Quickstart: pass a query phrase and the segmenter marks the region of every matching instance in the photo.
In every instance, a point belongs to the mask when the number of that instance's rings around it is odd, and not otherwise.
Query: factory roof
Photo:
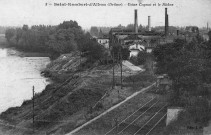
[[[110,30],[110,34],[111,33],[114,35],[141,35],[152,36],[157,35],[158,36],[162,36],[163,34],[158,32],[152,31],[141,31],[139,28],[138,33],[136,33],[132,30],[117,28],[113,28]]]

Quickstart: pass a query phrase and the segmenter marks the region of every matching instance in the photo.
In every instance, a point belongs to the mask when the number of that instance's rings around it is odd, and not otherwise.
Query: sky
[[[134,23],[134,9],[138,9],[138,23],[147,26],[148,16],[151,16],[151,26],[164,26],[164,16],[165,8],[168,8],[169,21],[169,25],[174,26],[189,26],[189,25],[201,27],[206,27],[207,21],[211,26],[211,0],[0,0],[0,26],[21,26],[24,24],[28,24],[29,26],[42,24],[49,25],[58,25],[64,21],[73,20],[77,21],[82,28],[87,29],[93,26],[116,26],[120,24],[124,26],[131,23]],[[54,3],[101,3],[105,4],[114,3],[121,4],[124,6],[75,6],[77,7],[69,6],[54,6]],[[140,1],[143,4],[151,4],[156,3],[156,6],[128,6],[128,3],[139,4]],[[158,6],[158,3],[169,3],[174,5],[172,6]]]

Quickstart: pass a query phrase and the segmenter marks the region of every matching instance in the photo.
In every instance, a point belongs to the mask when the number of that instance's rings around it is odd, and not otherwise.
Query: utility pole
[[[80,63],[79,68],[80,76],[81,78],[81,68],[82,70],[81,65],[81,55],[82,55],[80,50]]]
[[[114,51],[113,53],[113,82],[112,89],[113,89],[115,84],[115,80],[114,75],[115,75],[114,70],[115,63],[114,62]]]
[[[32,96],[33,104],[33,117],[32,115],[33,119],[33,133],[34,131],[34,92],[35,94],[34,90],[34,86],[33,86],[32,90],[33,98]]]
[[[117,63],[121,64],[120,63],[120,49],[118,49],[118,56]],[[119,96],[120,98],[119,94],[120,92],[118,88],[118,99],[120,99]]]
[[[121,90],[123,88],[122,81],[122,49],[121,49],[120,53],[120,57],[121,61],[120,59],[121,72]]]

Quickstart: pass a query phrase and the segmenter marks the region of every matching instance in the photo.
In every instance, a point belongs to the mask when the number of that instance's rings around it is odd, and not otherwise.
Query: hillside
[[[95,117],[114,105],[125,99],[141,88],[148,86],[154,81],[154,77],[145,72],[131,72],[129,68],[123,66],[123,88],[120,87],[120,66],[115,64],[115,87],[112,89],[113,80],[112,75],[113,74],[112,65],[101,65],[97,62],[90,64],[85,57],[80,57],[80,52],[76,52],[62,55],[57,59],[53,61],[47,66],[46,70],[42,72],[42,74],[49,77],[53,80],[52,84],[47,85],[43,92],[35,94],[34,103],[34,133],[32,132],[33,126],[33,113],[32,108],[33,104],[32,100],[24,101],[20,107],[14,107],[9,109],[1,114],[0,117],[3,121],[3,123],[7,123],[14,126],[5,126],[1,127],[5,134],[44,134],[44,133],[51,134],[63,134],[67,133],[91,119]]]

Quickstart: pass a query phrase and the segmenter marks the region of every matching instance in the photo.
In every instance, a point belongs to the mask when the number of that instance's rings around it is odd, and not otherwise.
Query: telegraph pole
[[[120,49],[118,49],[118,56],[117,63],[121,64],[120,63]],[[120,98],[119,94],[120,92],[118,88],[118,90],[118,100]]]
[[[80,63],[79,68],[80,76],[81,78],[81,68],[82,70],[81,65],[81,56],[82,54],[80,50]]]
[[[34,90],[34,86],[33,86],[32,90],[33,98],[32,96],[33,104],[33,117],[32,115],[33,119],[33,133],[34,131],[34,92],[35,94]]]
[[[113,82],[112,89],[113,89],[115,84],[115,80],[114,75],[115,75],[114,70],[114,65],[115,67],[114,60],[114,51],[113,54]]]
[[[122,48],[120,53],[120,57],[121,61],[120,59],[121,72],[121,90],[123,86],[122,85]]]

